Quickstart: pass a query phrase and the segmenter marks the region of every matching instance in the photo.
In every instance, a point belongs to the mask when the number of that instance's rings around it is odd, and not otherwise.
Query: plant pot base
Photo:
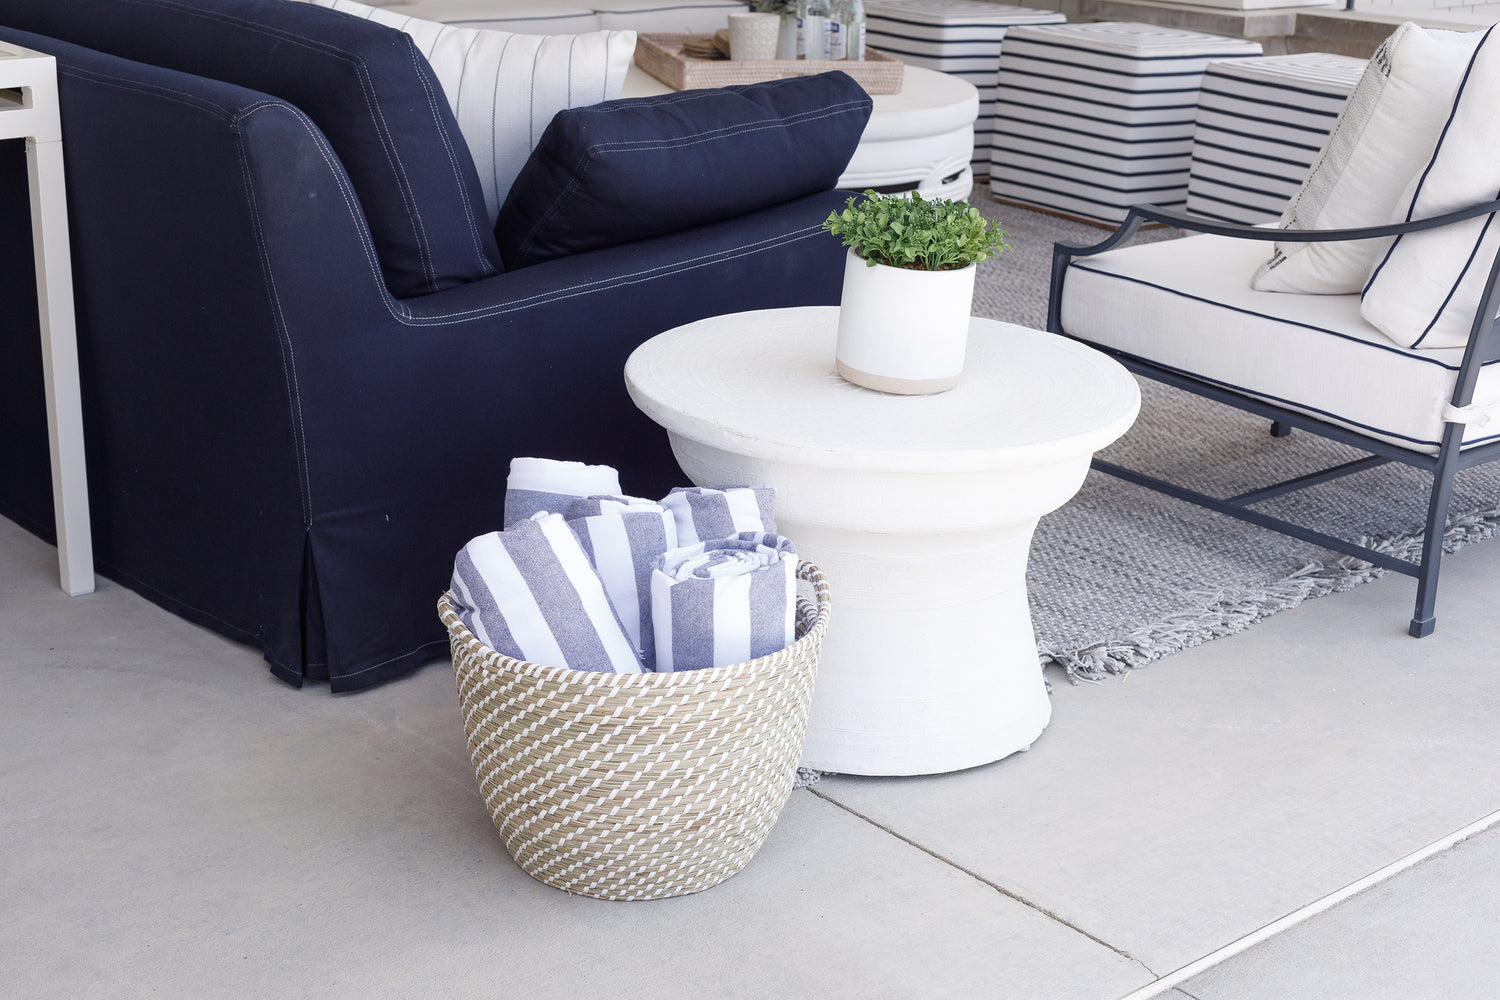
[[[851,367],[836,358],[836,371],[842,377],[855,385],[888,393],[910,395],[938,393],[953,388],[959,382],[959,374],[939,378],[923,379],[910,379],[874,374]]]

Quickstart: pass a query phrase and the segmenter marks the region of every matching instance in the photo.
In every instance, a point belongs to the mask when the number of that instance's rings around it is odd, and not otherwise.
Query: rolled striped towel
[[[522,457],[511,460],[504,503],[503,526],[507,529],[541,511],[565,515],[574,498],[596,495],[613,495],[621,492],[617,471],[613,467],[531,457]]]
[[[794,641],[796,553],[791,541],[773,534],[746,531],[732,538],[701,542],[664,553],[651,577],[651,606],[656,643],[656,672],[672,672],[726,665],[745,661],[783,649]]]
[[[625,496],[595,496],[574,500],[566,516],[568,523],[578,537],[584,551],[601,580],[606,593],[648,672],[653,669],[655,641],[651,622],[650,599],[651,574],[660,556],[677,547],[674,517],[663,506],[651,500]]]
[[[742,487],[708,488],[704,487],[676,488],[660,502],[673,513],[676,522],[678,546],[687,546],[702,541],[728,538],[742,532],[775,533],[776,527],[773,513],[774,489],[767,485]]]
[[[641,673],[644,669],[577,537],[560,514],[547,514],[523,521],[502,532],[492,532],[473,539],[457,554],[451,586],[460,619],[481,642],[506,655],[538,664],[601,672]]]

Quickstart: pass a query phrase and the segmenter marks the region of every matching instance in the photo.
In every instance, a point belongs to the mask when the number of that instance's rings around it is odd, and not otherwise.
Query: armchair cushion
[[[501,263],[484,211],[479,182],[457,126],[430,68],[408,36],[382,25],[367,23],[309,5],[278,0],[73,0],[43,3],[32,0],[0,0],[0,23],[137,61],[224,81],[287,100],[311,118],[342,162],[369,228],[387,287],[397,297],[417,296],[497,274]]]
[[[1061,328],[1074,337],[1133,355],[1330,421],[1416,451],[1436,453],[1443,430],[1443,410],[1452,397],[1463,352],[1460,348],[1414,350],[1398,347],[1360,316],[1358,295],[1277,294],[1252,290],[1244,279],[1265,251],[1259,242],[1206,235],[1114,250],[1071,262],[1061,304]],[[1500,399],[1500,363],[1482,367],[1474,398]],[[1466,428],[1465,447],[1500,437],[1493,421],[1487,429],[1474,422]]]
[[[1423,349],[1460,348],[1467,344],[1488,276],[1488,266],[1500,248],[1500,226],[1492,214],[1435,229],[1403,234],[1374,245],[1383,249],[1362,294],[1361,315],[1400,345]],[[1428,218],[1491,200],[1500,195],[1500,36],[1489,28],[1468,64],[1440,137],[1423,169],[1409,182],[1389,220],[1395,223]]]
[[[515,34],[508,31],[455,27],[348,0],[307,0],[312,3],[396,28],[411,36],[432,67],[454,113],[477,169],[488,220],[494,221],[514,179],[557,111],[618,98],[633,57],[636,36],[634,31],[597,31],[580,34]]]
[[[1481,36],[1478,32],[1429,31],[1409,22],[1400,26],[1376,51],[1303,183],[1283,214],[1282,227],[1302,230],[1356,228],[1387,223],[1404,185],[1420,170],[1438,138],[1465,67]],[[1251,285],[1261,291],[1337,294],[1360,292],[1382,247],[1378,241],[1277,244],[1273,254],[1254,274]]]
[[[613,246],[723,220],[834,187],[856,148],[873,106],[869,96],[846,73],[833,72],[748,85],[615,101],[558,113],[520,173],[499,214],[495,234],[507,267],[516,268],[579,252]]]

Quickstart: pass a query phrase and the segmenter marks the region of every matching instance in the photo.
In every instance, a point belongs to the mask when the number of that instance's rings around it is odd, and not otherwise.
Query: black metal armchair
[[[1500,199],[1425,220],[1353,230],[1298,231],[1224,224],[1146,205],[1136,206],[1113,235],[1094,246],[1055,244],[1047,329],[1093,345],[1144,376],[1269,419],[1277,437],[1299,428],[1361,450],[1366,457],[1230,497],[1215,497],[1097,459],[1095,469],[1419,580],[1410,634],[1418,638],[1432,632],[1444,527],[1457,471],[1500,458],[1500,431],[1488,432],[1490,415],[1500,418],[1500,401],[1475,405],[1476,388],[1490,388],[1480,397],[1500,395],[1500,366],[1485,367],[1499,358],[1500,256],[1488,262],[1488,275],[1466,347],[1433,352],[1397,346],[1358,317],[1359,295],[1317,296],[1252,291],[1248,282],[1262,243],[1373,239],[1445,226],[1500,211]],[[1420,559],[1413,562],[1252,509],[1259,502],[1392,461],[1426,470],[1433,476]],[[1148,221],[1202,234],[1156,244],[1122,247]]]

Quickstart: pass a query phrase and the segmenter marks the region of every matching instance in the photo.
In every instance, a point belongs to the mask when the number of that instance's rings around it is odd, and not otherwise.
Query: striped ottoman
[[[1302,53],[1211,63],[1203,74],[1193,138],[1187,208],[1193,214],[1237,223],[1252,224],[1278,219],[1321,149],[1348,96],[1364,71],[1367,60],[1326,53]]]
[[[991,155],[990,186],[994,198],[1105,225],[1119,223],[1130,206],[1141,202],[1182,209],[1186,202],[1197,94],[1203,71],[1210,62],[1260,56],[1260,43],[1130,22],[1021,26],[1009,30],[998,64],[995,138]]]
[[[970,0],[872,0],[866,4],[867,41],[870,46],[898,57],[908,64],[958,76],[975,86],[979,93],[979,113],[974,128],[973,173],[982,176],[988,174],[994,126],[995,75],[1002,40],[1010,26],[1066,23],[1063,13]]]

